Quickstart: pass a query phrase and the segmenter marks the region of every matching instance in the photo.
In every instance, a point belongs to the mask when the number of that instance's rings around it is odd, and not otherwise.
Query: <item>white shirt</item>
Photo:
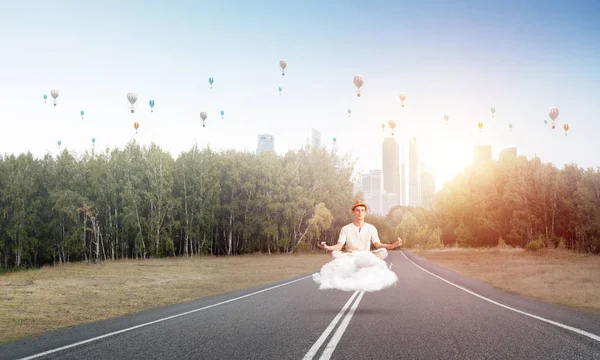
[[[371,224],[365,223],[360,230],[354,223],[347,224],[341,229],[338,241],[339,243],[346,244],[347,251],[370,251],[370,244],[375,243],[380,241],[376,227]]]

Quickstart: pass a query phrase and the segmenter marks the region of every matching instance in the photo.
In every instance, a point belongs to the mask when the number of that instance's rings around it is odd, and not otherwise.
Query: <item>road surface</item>
[[[254,288],[66,329],[59,330],[0,345],[0,359],[299,359],[585,359],[600,359],[600,315],[546,303],[506,293],[478,281],[434,265],[407,251],[392,251],[387,260],[398,275],[399,281],[394,287],[373,293],[320,290],[309,275]]]

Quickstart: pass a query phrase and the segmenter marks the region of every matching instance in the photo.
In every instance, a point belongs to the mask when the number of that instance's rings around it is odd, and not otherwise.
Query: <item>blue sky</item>
[[[425,159],[438,172],[438,187],[471,160],[471,146],[480,143],[492,144],[495,157],[501,148],[516,145],[520,153],[558,164],[574,162],[582,166],[600,166],[600,142],[595,139],[600,131],[600,21],[600,2],[566,2],[410,1],[295,2],[197,1],[15,2],[5,5],[0,15],[0,96],[4,100],[0,108],[0,153],[31,152],[39,156],[48,151],[56,153],[58,138],[68,148],[82,153],[96,137],[96,147],[121,146],[134,138],[133,120],[140,123],[138,142],[156,141],[175,156],[196,142],[219,149],[256,150],[258,133],[274,133],[277,153],[301,146],[313,126],[322,131],[325,144],[329,147],[336,136],[339,150],[358,156],[357,171],[381,168],[382,123],[397,120],[396,136],[406,150],[409,137],[417,136]],[[558,106],[560,113],[555,131],[543,125],[550,106]],[[42,95],[54,88],[61,90],[57,108],[43,102]],[[138,110],[133,116],[128,112],[126,93],[139,93]],[[365,77],[361,98],[357,98],[351,81],[356,73]],[[279,67],[281,57],[288,61],[287,75],[282,78]],[[206,128],[202,128],[199,114],[203,109],[209,113]],[[398,93],[407,93],[406,108],[401,108]],[[148,99],[156,100],[155,113],[148,112]],[[571,126],[567,137],[561,129],[566,121]],[[450,114],[449,126],[444,127],[443,114]],[[215,80],[212,91],[206,81],[211,75]],[[478,120],[485,123],[480,133],[476,126]],[[491,106],[496,108],[496,119],[491,119]],[[86,112],[83,121],[78,113],[82,108]],[[224,109],[224,120],[217,114]]]

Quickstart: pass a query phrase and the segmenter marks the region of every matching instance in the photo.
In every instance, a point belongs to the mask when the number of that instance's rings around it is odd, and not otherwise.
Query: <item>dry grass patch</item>
[[[485,249],[481,250],[455,249],[428,251],[414,251],[417,255],[433,263],[456,271],[463,274],[486,282],[491,285],[509,292],[528,296],[542,300],[569,306],[600,312],[600,264],[600,256],[578,254],[571,252],[556,250],[546,250],[534,253],[519,249],[507,248],[505,249]]]
[[[319,270],[331,258],[325,254],[294,254],[290,255],[250,255],[218,258],[208,257],[138,260],[122,260],[98,264],[77,263],[26,271],[15,272],[0,276],[0,341],[10,340],[52,329],[105,319],[160,306],[168,305],[260,285]]]

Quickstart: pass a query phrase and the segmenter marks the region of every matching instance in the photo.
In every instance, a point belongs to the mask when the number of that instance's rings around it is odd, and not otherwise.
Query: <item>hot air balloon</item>
[[[155,105],[155,101],[153,100],[149,100],[149,106],[151,110],[152,113],[153,111],[153,109]]]
[[[207,113],[204,111],[203,110],[200,114],[200,115],[202,122],[204,128],[205,126],[205,122],[207,118]]]
[[[392,130],[391,135],[394,136],[394,132],[396,125],[396,121],[392,120],[391,119],[388,123],[388,124],[391,129]]]
[[[509,128],[511,132],[512,131],[513,125],[514,124],[509,124]]]
[[[552,129],[555,129],[555,121],[556,119],[559,115],[559,109],[556,107],[553,106],[549,108],[548,114],[549,116],[552,120]]]
[[[447,125],[449,119],[449,115],[447,114],[444,115],[445,125]]]
[[[357,96],[358,97],[360,97],[361,96],[360,89],[364,83],[364,79],[362,75],[355,75],[353,79],[353,82],[356,88]]]
[[[493,119],[495,116],[495,108],[493,107],[491,107],[491,111]]]
[[[130,109],[131,113],[134,113],[135,109],[135,104],[138,99],[138,95],[135,93],[128,93],[127,95],[127,99],[130,105]]]
[[[57,99],[59,95],[59,90],[55,89],[54,89],[50,92],[53,99],[53,103],[55,107],[57,104]]]
[[[45,104],[48,96],[47,94],[46,94],[43,95],[44,100]]]
[[[137,122],[133,122],[135,123],[133,124],[136,131],[136,134],[139,132],[137,131],[139,127],[139,122],[135,121]]]
[[[333,142],[335,147],[335,145],[337,140],[336,137],[333,137]]]
[[[547,126],[548,120],[545,119],[544,122],[546,128]]]
[[[214,78],[213,77],[209,77],[208,81],[210,86],[210,89],[212,89],[212,86],[214,82]]]
[[[569,129],[569,126],[566,122],[563,126],[563,128],[565,132],[565,136],[566,136]]]
[[[92,143],[95,144],[96,139],[93,137],[92,139]]]
[[[282,76],[285,76],[285,70],[287,66],[287,61],[285,59],[281,59],[279,62],[279,64],[282,70]]]
[[[385,126],[386,125],[382,123],[381,125],[382,131],[383,133]]]
[[[347,110],[348,114],[349,119],[351,116],[351,110],[350,108]]]
[[[400,95],[399,96],[402,103],[402,107],[406,106],[405,105],[404,102],[406,98],[406,94],[404,93],[400,93]]]
[[[224,115],[224,110],[222,110],[220,111],[221,119],[223,119]]]
[[[80,110],[81,119],[83,119],[84,114],[84,110]]]
[[[57,140],[59,141],[57,142],[59,147],[61,146],[62,142],[61,140]]]
[[[279,94],[280,96],[282,92],[282,87],[280,87],[278,88]]]
[[[479,129],[481,132],[481,130],[483,126],[483,122],[479,121],[481,122],[477,122],[479,123],[477,125]]]

